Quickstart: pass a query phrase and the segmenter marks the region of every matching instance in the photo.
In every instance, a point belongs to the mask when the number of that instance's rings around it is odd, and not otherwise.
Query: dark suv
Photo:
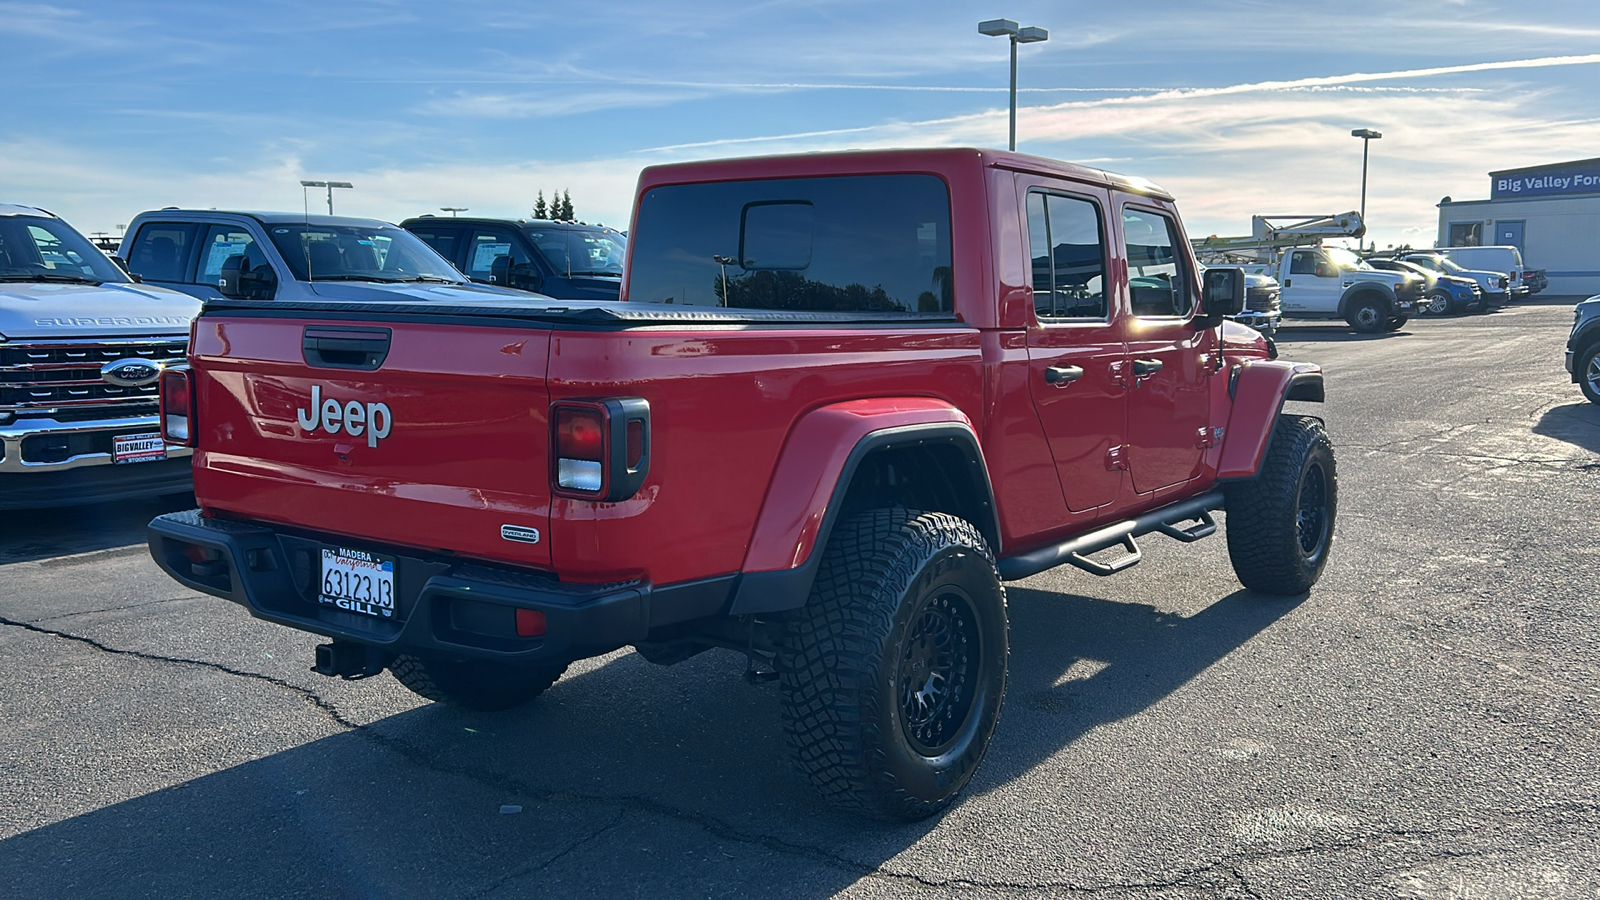
[[[618,300],[627,238],[615,229],[573,222],[423,216],[402,221],[401,226],[421,238],[475,282],[532,291],[561,299]]]

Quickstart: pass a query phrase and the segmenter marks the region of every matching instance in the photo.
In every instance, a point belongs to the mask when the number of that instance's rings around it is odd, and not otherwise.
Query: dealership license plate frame
[[[396,581],[397,562],[394,556],[340,545],[322,544],[320,548],[317,588],[318,604],[379,621],[399,621],[399,614]],[[331,593],[325,589],[332,584],[348,589],[342,592]],[[330,582],[330,573],[340,574],[341,578]],[[368,579],[364,584],[359,579]]]
[[[165,439],[159,431],[114,435],[112,439],[112,462],[121,465],[164,460],[167,456]]]

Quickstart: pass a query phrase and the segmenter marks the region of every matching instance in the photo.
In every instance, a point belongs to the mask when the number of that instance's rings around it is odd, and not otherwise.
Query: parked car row
[[[38,507],[183,492],[190,488],[189,449],[162,441],[156,387],[162,367],[185,359],[191,323],[205,300],[347,300],[397,299],[454,303],[490,300],[617,299],[627,238],[616,230],[572,222],[416,217],[399,226],[363,218],[167,208],[135,216],[114,255],[45,209],[0,203],[0,508]]]

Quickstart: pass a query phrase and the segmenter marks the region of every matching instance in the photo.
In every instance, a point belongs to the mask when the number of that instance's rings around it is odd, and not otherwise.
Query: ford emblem
[[[124,387],[141,387],[153,384],[158,380],[163,366],[158,362],[137,358],[124,358],[105,364],[100,371],[102,379],[112,385]]]

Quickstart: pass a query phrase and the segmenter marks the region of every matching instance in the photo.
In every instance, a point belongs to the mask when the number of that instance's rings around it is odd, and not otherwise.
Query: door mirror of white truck
[[[1219,320],[1224,317],[1238,315],[1244,311],[1246,303],[1246,275],[1241,269],[1230,267],[1213,267],[1205,270],[1203,277],[1202,304],[1200,315],[1209,320]]]
[[[1323,278],[1334,278],[1339,276],[1339,269],[1329,262],[1319,259],[1316,263],[1314,273],[1316,277]]]

